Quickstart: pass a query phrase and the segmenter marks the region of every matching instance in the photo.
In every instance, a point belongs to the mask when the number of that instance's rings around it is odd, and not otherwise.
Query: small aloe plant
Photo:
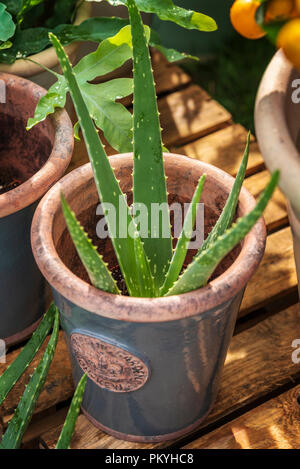
[[[27,368],[41,347],[49,332],[53,326],[52,333],[42,358],[33,373],[16,409],[12,419],[0,442],[0,449],[15,449],[19,448],[25,432],[30,422],[36,404],[44,385],[55,352],[58,339],[59,327],[59,314],[57,308],[52,304],[34,334],[16,358],[0,377],[0,406],[9,392],[20,378]],[[69,449],[84,392],[87,379],[87,375],[83,375],[78,385],[71,403],[69,411],[59,439],[57,445],[57,449]]]
[[[197,204],[200,200],[205,181],[205,174],[199,181],[179,239],[173,251],[171,229],[168,237],[160,235],[159,226],[155,227],[156,237],[146,236],[142,237],[135,208],[143,203],[147,208],[149,227],[152,223],[150,206],[154,203],[161,204],[166,207],[165,213],[170,227],[170,217],[163,159],[163,148],[156,96],[148,44],[148,33],[143,24],[136,0],[127,0],[126,4],[128,8],[131,27],[133,63],[133,90],[134,94],[133,117],[133,151],[134,155],[133,184],[133,211],[127,204],[126,199],[115,176],[93,122],[88,103],[85,98],[76,68],[73,69],[59,40],[55,35],[50,34],[50,39],[56,51],[64,76],[65,84],[71,95],[93,169],[95,181],[101,203],[114,205],[117,213],[126,213],[125,225],[121,229],[127,233],[127,237],[119,237],[119,225],[115,231],[109,214],[105,213],[106,221],[111,237],[117,259],[126,284],[129,295],[139,297],[157,297],[175,295],[198,289],[206,285],[217,266],[228,253],[246,236],[261,216],[278,183],[279,173],[275,172],[255,208],[247,215],[233,223],[240,192],[246,172],[249,150],[249,135],[241,166],[223,211],[215,226],[187,268],[183,267],[192,232],[186,228],[194,223]],[[117,284],[102,257],[87,236],[62,194],[62,207],[67,226],[80,258],[86,269],[92,284],[99,289],[116,294],[120,294]]]

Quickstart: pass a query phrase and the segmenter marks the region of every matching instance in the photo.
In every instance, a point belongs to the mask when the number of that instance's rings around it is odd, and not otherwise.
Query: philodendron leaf
[[[63,212],[68,229],[79,256],[88,274],[92,284],[97,288],[107,292],[119,294],[120,292],[108,268],[101,255],[97,252],[97,248],[94,246],[77,219],[74,213],[70,208],[63,194],[61,194],[61,201]]]
[[[168,292],[168,291],[178,278],[183,266],[184,261],[186,256],[189,243],[193,234],[193,229],[195,222],[197,211],[198,205],[201,199],[202,194],[206,177],[206,175],[202,175],[199,181],[196,189],[191,203],[186,216],[181,234],[177,242],[176,246],[164,283],[160,291],[161,296]]]
[[[134,85],[134,102],[133,106],[134,124],[134,160],[133,183],[133,201],[136,206],[143,204],[147,211],[148,231],[148,236],[143,238],[145,251],[149,259],[152,273],[158,286],[162,285],[172,254],[172,243],[170,225],[170,218],[164,169],[160,122],[157,105],[156,94],[148,46],[141,17],[134,0],[128,0],[128,8],[132,31],[133,53]],[[162,207],[163,213],[158,214],[156,222],[152,223],[154,216],[153,207]],[[162,231],[165,226],[167,232]]]
[[[14,35],[15,29],[16,28],[11,15],[6,9],[6,5],[2,3],[0,3],[0,41],[6,42],[6,41]]]
[[[132,57],[131,29],[128,25],[119,31],[114,37],[106,39],[101,43],[96,51],[84,57],[73,69],[79,86],[90,114],[98,128],[102,129],[106,139],[112,147],[121,153],[132,151],[132,115],[123,105],[114,101],[132,93],[132,79],[118,79],[99,84],[92,84],[88,83],[97,77],[105,75],[116,69]],[[42,121],[58,107],[64,107],[68,90],[67,82],[64,76],[58,74],[58,80],[50,88],[47,94],[41,98],[36,108],[34,116],[28,120],[27,129],[31,128],[38,123]]]
[[[59,314],[56,310],[53,331],[43,356],[40,362],[34,372],[22,396],[12,419],[9,424],[7,429],[4,434],[0,445],[0,449],[17,449],[20,445],[24,434],[30,421],[37,401],[44,385],[55,351],[57,343],[59,331]]]
[[[38,327],[28,342],[16,358],[0,377],[0,406],[9,392],[25,371],[37,353],[49,332],[53,324],[56,310],[56,307],[52,304]]]
[[[165,296],[170,296],[185,293],[203,287],[208,281],[217,266],[222,260],[250,231],[262,215],[277,185],[279,178],[279,172],[275,170],[268,185],[259,200],[255,208],[248,214],[236,222],[226,233],[221,236],[211,245],[205,250],[196,255],[191,263],[182,275],[168,292]]]
[[[136,4],[140,11],[151,13],[155,13],[160,19],[174,22],[180,26],[189,29],[196,29],[200,31],[215,31],[217,28],[216,22],[211,17],[197,12],[179,7],[174,4],[172,0],[136,0]],[[127,4],[127,0],[105,0],[110,4],[115,6]]]
[[[66,54],[58,39],[52,34],[50,34],[51,41],[56,50],[60,64],[68,85],[85,142],[94,173],[94,177],[100,200],[104,210],[109,206],[113,208],[112,213],[105,213],[105,216],[111,238],[118,261],[130,295],[133,296],[141,296],[140,288],[136,281],[138,277],[141,266],[136,263],[135,250],[136,242],[142,243],[140,238],[134,239],[137,235],[136,227],[130,214],[130,210],[125,197],[120,188],[93,122],[90,116],[75,75],[70,64]],[[128,233],[132,226],[133,236],[128,236]],[[146,255],[144,261],[147,262]]]
[[[224,208],[217,222],[212,230],[209,234],[201,247],[201,251],[205,250],[215,242],[230,226],[233,220],[235,215],[239,197],[245,176],[248,162],[249,154],[249,148],[251,135],[249,131],[248,135],[247,142],[243,158],[240,167],[230,194],[227,200]]]
[[[85,102],[88,108],[89,112],[97,127],[104,130],[104,135],[112,147],[122,152],[128,152],[132,151],[132,141],[133,137],[132,128],[133,123],[131,114],[122,104],[115,101],[131,94],[133,89],[133,83],[131,78],[120,78],[96,85],[85,83],[80,86]]]
[[[68,413],[62,430],[58,441],[55,449],[69,449],[73,435],[77,418],[78,418],[87,380],[87,376],[85,373],[80,380],[75,391]]]

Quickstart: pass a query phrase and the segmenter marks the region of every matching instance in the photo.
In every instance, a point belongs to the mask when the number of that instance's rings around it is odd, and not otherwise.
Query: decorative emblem
[[[80,366],[85,373],[99,386],[114,392],[128,392],[136,390],[142,387],[147,380],[149,375],[148,368],[143,361],[129,352],[123,349],[105,342],[100,339],[77,333],[71,334],[71,346]]]

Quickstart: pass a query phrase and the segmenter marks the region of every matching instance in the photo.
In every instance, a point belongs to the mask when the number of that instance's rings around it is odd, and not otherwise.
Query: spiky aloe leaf
[[[240,167],[230,194],[227,200],[224,208],[217,222],[214,227],[210,233],[207,237],[202,246],[200,251],[203,251],[213,244],[230,226],[233,220],[235,215],[239,197],[245,176],[248,162],[249,154],[249,148],[251,135],[249,131],[248,135],[246,147]]]
[[[142,11],[150,13],[155,13],[160,19],[174,22],[180,26],[189,29],[196,29],[202,31],[213,31],[217,29],[217,26],[214,20],[208,16],[194,11],[175,6],[172,0],[136,0],[137,7]],[[128,0],[105,0],[109,3],[115,6],[119,5],[126,4]],[[95,0],[98,1],[102,0]]]
[[[116,35],[101,42],[96,51],[82,58],[73,70],[89,111],[97,126],[102,130],[107,141],[117,150],[122,153],[132,151],[132,115],[123,105],[114,101],[132,94],[132,79],[113,80],[100,84],[94,84],[88,83],[95,78],[110,73],[132,57],[131,29],[129,25],[121,29]],[[27,131],[43,120],[57,108],[64,108],[66,101],[66,95],[69,90],[67,82],[64,76],[56,74],[58,79],[50,88],[46,95],[41,98],[35,110],[34,117],[29,119],[27,125]]]
[[[111,204],[115,209],[117,216],[112,219],[110,216],[106,216],[107,223],[116,255],[130,295],[137,296],[141,295],[139,287],[136,281],[140,267],[136,262],[135,251],[135,243],[141,241],[139,237],[135,242],[133,236],[128,236],[128,231],[133,222],[126,199],[119,186],[102,144],[89,113],[70,63],[64,50],[56,36],[50,33],[50,38],[53,45],[56,50],[59,61],[68,85],[86,145],[90,160],[93,168],[95,181],[99,196],[102,204]]]
[[[251,230],[261,216],[277,185],[279,178],[279,172],[275,170],[268,185],[259,200],[255,208],[248,214],[239,220],[224,234],[217,239],[210,247],[196,255],[194,259],[182,275],[165,296],[177,295],[203,287],[208,281],[217,266],[221,261]]]
[[[160,295],[163,296],[170,289],[177,279],[182,269],[183,265],[186,255],[189,243],[191,239],[195,222],[197,211],[197,206],[200,202],[206,177],[206,175],[202,175],[199,181],[185,219],[182,231],[178,239],[174,253],[166,276],[165,281],[160,291]]]
[[[4,434],[0,445],[0,449],[16,449],[20,446],[22,438],[27,428],[32,416],[36,403],[44,385],[55,351],[57,343],[59,330],[59,314],[56,310],[53,331],[43,356],[40,362],[34,372],[20,400],[17,408],[12,419],[9,424],[7,429]]]
[[[153,278],[148,260],[149,259],[145,259],[146,255],[143,246],[140,242],[138,238],[134,238],[135,245],[135,249],[136,261],[140,266],[138,273],[138,280],[140,288],[141,296],[144,297],[153,297],[157,296],[157,290],[154,277]]]
[[[31,338],[16,358],[0,377],[0,406],[9,392],[25,371],[37,353],[48,334],[53,324],[56,310],[56,306],[52,303],[37,329],[33,334]]]
[[[85,373],[80,380],[75,391],[68,413],[62,430],[58,441],[55,449],[69,449],[73,435],[77,418],[78,418],[87,380],[87,376]]]
[[[170,228],[170,219],[163,161],[163,155],[161,133],[155,88],[148,46],[141,17],[134,0],[128,0],[128,8],[132,31],[134,78],[134,103],[133,107],[134,121],[134,161],[133,184],[133,196],[134,204],[144,204],[147,210],[148,222],[148,237],[143,238],[145,250],[150,262],[151,270],[158,285],[162,284],[168,266],[172,255],[172,244]],[[151,231],[152,207],[162,205],[164,217],[163,223],[161,214],[155,230],[155,237]],[[168,229],[168,235],[159,232],[164,222]]]
[[[120,292],[108,268],[101,255],[97,252],[97,248],[94,246],[73,212],[69,206],[63,194],[61,194],[61,201],[63,212],[68,229],[79,256],[87,272],[92,283],[95,287],[107,292],[119,294]]]

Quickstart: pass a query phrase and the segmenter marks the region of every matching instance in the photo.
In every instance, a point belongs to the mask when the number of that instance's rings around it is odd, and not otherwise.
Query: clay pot
[[[28,78],[39,85],[47,89],[57,80],[48,72],[43,70],[37,65],[23,59],[18,59],[14,64],[8,64],[0,63],[0,72],[3,72],[17,75],[23,77]],[[29,57],[29,58],[57,72],[60,72],[60,70],[56,53],[53,47],[51,47]],[[91,4],[88,2],[83,2],[81,6],[78,9],[74,23],[74,25],[78,25],[90,17],[91,13]],[[79,42],[74,42],[65,47],[65,49],[72,63],[74,63],[81,43]]]
[[[256,133],[259,145],[267,167],[272,172],[276,169],[280,169],[281,175],[279,185],[289,201],[289,215],[294,238],[294,247],[298,273],[298,284],[300,292],[300,191],[299,183],[300,179],[300,74],[285,57],[282,51],[278,51],[267,68],[260,85],[256,102],[255,119]]]
[[[36,326],[39,319],[45,311],[45,283],[34,261],[30,243],[30,230],[32,217],[38,201],[47,191],[64,173],[70,161],[73,148],[73,135],[71,122],[65,111],[60,111],[28,132],[25,130],[27,120],[33,113],[38,100],[46,91],[30,81],[12,75],[0,73],[0,102],[4,100],[6,90],[6,102],[0,105],[0,179],[8,177],[18,181],[19,186],[0,195],[0,339],[5,339],[7,346],[15,343],[30,335]]]
[[[89,376],[82,407],[84,413],[97,427],[121,439],[150,442],[166,440],[180,436],[195,429],[210,411],[216,397],[223,365],[246,284],[255,271],[263,255],[266,235],[264,222],[262,218],[245,239],[243,245],[236,248],[223,262],[213,280],[204,288],[178,296],[150,299],[114,295],[98,290],[89,284],[65,225],[60,204],[60,191],[64,193],[71,206],[96,244],[95,227],[100,218],[95,215],[98,198],[94,183],[91,166],[87,164],[71,172],[51,189],[38,206],[32,225],[32,244],[35,257],[40,269],[52,287],[56,304],[59,308],[73,367],[73,375],[76,383],[85,371]],[[183,156],[169,154],[164,157],[170,201],[190,202],[199,177],[205,172],[207,179],[202,201],[205,205],[205,230],[207,234],[217,219],[233,184],[233,178],[215,167]],[[123,190],[131,197],[132,154],[112,156],[110,161]],[[240,196],[238,214],[243,215],[253,207],[255,200],[244,188]],[[111,268],[117,265],[109,240],[98,241],[99,248]]]

